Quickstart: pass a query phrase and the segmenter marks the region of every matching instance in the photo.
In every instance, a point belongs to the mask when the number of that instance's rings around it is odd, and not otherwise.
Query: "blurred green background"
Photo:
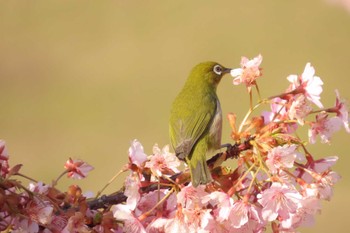
[[[10,164],[24,163],[23,173],[48,183],[60,174],[68,157],[84,159],[96,168],[86,180],[71,182],[64,178],[58,186],[63,189],[72,183],[77,183],[85,190],[98,191],[127,161],[127,151],[131,141],[137,137],[149,155],[155,142],[162,146],[168,143],[168,121],[170,105],[183,84],[191,68],[201,61],[215,60],[229,67],[237,68],[242,55],[252,58],[261,52],[264,58],[263,62],[264,76],[258,81],[263,97],[279,93],[288,87],[286,77],[290,74],[301,74],[307,62],[311,62],[324,82],[322,101],[326,107],[334,104],[334,89],[338,88],[343,98],[349,98],[350,40],[350,14],[339,7],[330,6],[323,0],[266,1],[199,1],[48,1],[0,1],[0,137],[6,141],[11,158]],[[302,229],[302,232],[343,232],[350,227],[346,213],[350,208],[349,198],[350,189],[349,148],[350,136],[343,131],[334,136],[332,145],[315,145],[308,148],[317,157],[337,155],[341,158],[334,169],[342,175],[341,181],[336,185],[334,197],[330,203],[323,202],[323,213],[317,217],[315,228]],[[248,97],[244,86],[232,86],[232,78],[226,76],[218,90],[224,115],[234,111],[241,120],[248,107]],[[225,119],[224,123],[223,142],[229,142],[230,127]],[[107,192],[119,189],[123,181],[121,176]]]

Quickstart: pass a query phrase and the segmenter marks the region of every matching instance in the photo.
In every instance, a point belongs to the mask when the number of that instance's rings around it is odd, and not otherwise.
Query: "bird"
[[[198,64],[192,69],[182,89],[177,96],[171,106],[169,124],[169,129],[170,141],[176,155],[180,160],[185,161],[189,168],[191,176],[191,181],[194,188],[201,184],[207,184],[213,181],[211,174],[206,162],[206,158],[209,153],[221,148],[222,124],[222,112],[219,99],[216,92],[218,85],[225,74],[230,73],[231,69],[225,67],[216,62],[209,61]]]

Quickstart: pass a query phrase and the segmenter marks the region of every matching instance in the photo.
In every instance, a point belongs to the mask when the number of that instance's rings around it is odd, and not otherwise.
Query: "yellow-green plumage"
[[[174,101],[172,106],[169,125],[170,140],[173,147],[178,158],[186,161],[190,168],[192,184],[196,187],[200,184],[205,184],[212,181],[211,175],[206,163],[206,154],[220,148],[221,142],[222,117],[220,104],[216,92],[217,86],[224,74],[231,71],[214,62],[204,62],[194,67],[191,72],[183,88]]]

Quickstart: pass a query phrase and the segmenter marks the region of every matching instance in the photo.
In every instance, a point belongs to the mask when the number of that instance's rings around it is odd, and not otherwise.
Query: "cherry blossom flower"
[[[266,226],[264,223],[260,223],[254,220],[250,219],[249,220],[246,224],[245,224],[239,228],[235,228],[231,227],[227,232],[232,233],[253,233],[251,232],[258,233],[262,233],[266,232]]]
[[[56,215],[52,215],[52,219],[50,224],[50,228],[52,231],[53,232],[60,232],[66,227],[68,222],[65,216]]]
[[[173,222],[172,224],[176,224],[179,220],[184,222],[185,225],[188,225],[189,231],[187,232],[214,232],[214,229],[216,226],[214,218],[211,214],[212,209],[206,209],[205,207],[210,200],[210,197],[208,197],[208,193],[204,191],[205,186],[201,185],[195,188],[191,185],[190,185],[181,189],[181,190],[177,195],[177,201],[180,205],[181,208],[178,208],[176,216],[184,219],[182,220],[180,219]],[[182,214],[177,213],[181,211]],[[205,199],[204,201],[201,199]]]
[[[175,154],[169,152],[169,145],[165,146],[162,150],[157,146],[159,145],[155,145],[153,148],[153,155],[151,155],[149,161],[144,166],[150,168],[153,174],[159,177],[163,174],[167,174],[172,175],[180,171],[176,168],[180,165],[180,163],[179,159],[175,156]]]
[[[334,185],[340,178],[339,174],[333,171],[328,171],[330,172],[325,172],[325,173],[321,175],[321,177],[317,180],[316,185],[319,197],[319,198],[330,201],[332,196],[333,196],[333,187]]]
[[[164,232],[167,233],[169,232],[174,233],[190,232],[189,225],[185,223],[184,215],[182,211],[182,207],[180,206],[176,212],[176,213],[175,217],[168,220],[164,227]]]
[[[316,141],[316,136],[319,135],[322,143],[329,143],[331,137],[333,133],[339,130],[342,124],[341,120],[337,117],[328,118],[328,114],[326,112],[322,112],[316,115],[316,122],[312,122],[310,128],[308,132],[309,140],[310,143],[314,144]]]
[[[143,225],[137,217],[135,213],[135,209],[138,205],[141,197],[139,190],[140,186],[140,182],[138,174],[136,172],[132,172],[126,179],[125,184],[126,189],[124,193],[127,197],[126,204],[120,204],[114,205],[111,209],[115,218],[124,222],[123,232],[146,232]]]
[[[291,84],[287,91],[294,91],[296,95],[297,94],[301,93],[305,95],[308,100],[309,100],[318,106],[318,107],[323,108],[323,106],[321,102],[320,101],[320,95],[323,91],[322,87],[323,83],[321,79],[317,76],[315,76],[315,70],[311,65],[310,63],[307,63],[305,67],[304,72],[299,76],[295,75],[291,75],[287,77],[288,81],[292,83]]]
[[[140,195],[141,196],[139,191],[140,185],[140,181],[138,175],[134,173],[132,173],[126,178],[125,182],[125,186],[126,188],[124,193],[127,197],[127,201],[126,202],[132,211],[133,210],[137,207],[136,206],[140,199]]]
[[[133,140],[129,149],[129,159],[131,163],[136,165],[139,167],[141,167],[143,163],[147,160],[147,156],[144,152],[144,149],[142,145],[137,139]]]
[[[132,211],[133,210],[131,206],[131,209],[129,205],[126,205],[122,204],[112,205],[111,209],[113,213],[115,218],[119,220],[126,220],[134,217]]]
[[[85,220],[84,215],[80,212],[76,212],[73,216],[69,218],[67,226],[62,230],[62,233],[69,233],[73,232],[86,233],[90,232],[88,228],[85,224]]]
[[[35,183],[30,183],[28,189],[32,192],[34,192],[40,194],[47,194],[48,190],[50,187],[50,185],[47,185],[40,181],[38,183],[34,184]]]
[[[273,173],[277,173],[278,169],[283,168],[292,168],[294,164],[294,162],[297,157],[301,158],[301,154],[296,151],[297,147],[297,145],[287,145],[286,143],[286,145],[275,147],[270,150],[267,156],[266,164],[271,172]]]
[[[281,225],[282,229],[296,229],[297,227],[304,226],[312,226],[314,223],[314,215],[319,212],[320,212],[321,208],[320,201],[318,198],[313,197],[309,197],[301,200],[298,205],[298,208],[295,214],[291,214],[289,218],[288,219],[284,219],[281,221]]]
[[[9,157],[5,143],[5,141],[1,140],[0,141],[0,176],[5,177],[7,173],[8,175],[9,170],[9,166],[8,161]]]
[[[344,126],[345,130],[349,133],[350,133],[349,120],[349,111],[345,102],[345,101],[340,98],[340,95],[338,90],[335,90],[336,94],[336,102],[334,107],[327,111],[330,112],[334,112],[336,113],[338,118],[340,118]]]
[[[81,179],[86,177],[90,171],[94,169],[92,166],[85,162],[81,160],[77,159],[74,160],[70,158],[68,159],[64,166],[68,173],[68,177],[76,179]]]
[[[137,217],[135,213],[135,209],[138,205],[141,197],[139,190],[140,186],[140,182],[139,175],[135,172],[131,172],[131,174],[126,178],[125,185],[126,188],[124,193],[127,197],[126,204],[118,204],[111,207],[111,211],[113,212],[113,215],[116,219],[124,222],[123,232],[146,232],[143,225]]]
[[[51,202],[41,200],[37,198],[36,198],[31,202],[29,203],[26,209],[29,216],[31,216],[31,219],[35,220],[40,223],[46,225],[50,223],[51,223],[53,215],[53,206],[49,203]]]
[[[168,190],[164,190],[160,189],[162,190],[158,190],[150,192],[142,196],[134,212],[136,216],[141,216],[142,214],[151,210],[158,204],[160,200],[164,198],[168,192]],[[149,212],[148,216],[144,219],[142,219],[142,223],[145,227],[146,226],[156,218],[159,211],[162,213],[162,217],[165,217],[170,218],[175,216],[176,206],[177,202],[176,201],[176,196],[175,194],[171,194],[171,196],[165,201],[159,205],[157,209],[155,209],[151,212]]]
[[[258,210],[257,206],[252,205],[246,201],[242,200],[239,200],[234,203],[229,217],[231,224],[232,227],[236,228],[240,228],[246,224],[250,221],[255,221],[261,223],[262,221],[260,218],[260,214],[258,213],[262,210]]]
[[[121,204],[118,204],[111,207],[111,211],[112,211],[115,218],[124,222],[123,232],[138,233],[146,233],[146,231],[144,227],[137,217],[134,214],[130,208],[130,206]]]
[[[185,187],[181,189],[181,190],[177,195],[177,197],[178,203],[182,205],[182,207],[187,208],[194,208],[197,206],[202,206],[201,198],[205,197],[208,193],[204,191],[205,187],[205,185],[200,185],[197,187],[196,188],[191,185],[189,185]]]
[[[216,219],[217,221],[222,222],[228,219],[233,205],[233,200],[227,193],[218,191],[215,191],[207,195],[202,198],[202,203],[205,205],[209,204],[216,207],[215,211]]]
[[[285,107],[287,103],[287,101],[278,97],[277,97],[273,99],[272,98],[270,106],[271,110],[270,112],[265,111],[261,114],[264,118],[264,124],[266,125],[273,121],[277,121],[284,120],[287,118],[287,112]]]
[[[37,223],[33,221],[26,219],[22,219],[22,220],[15,224],[14,225],[16,226],[15,230],[11,231],[13,233],[35,233],[39,232],[39,227]]]
[[[339,156],[331,156],[323,158],[316,160],[309,164],[307,168],[310,169],[311,169],[319,174],[323,174],[328,171],[331,171],[331,167],[334,165],[335,165],[339,158],[337,157]]]
[[[288,111],[288,115],[291,120],[296,119],[300,125],[304,125],[304,120],[307,115],[312,111],[312,108],[306,98],[303,94],[299,94],[295,96],[290,107]]]
[[[176,194],[172,193],[160,206],[157,210],[158,215],[160,211],[162,217],[159,218],[155,213],[151,216],[151,220],[153,217],[153,221],[147,226],[146,231],[148,232],[174,232],[173,230],[169,231],[169,229],[166,230],[166,227],[169,223],[170,219],[174,219],[176,216],[177,205]],[[160,196],[158,191],[149,193],[152,195],[146,195],[141,199],[137,209],[135,212],[140,211],[139,214],[143,213],[150,210],[152,208],[159,202],[159,199],[161,199],[167,194],[168,190],[160,190]],[[143,220],[144,226],[150,218]],[[156,199],[156,202],[151,201]],[[149,203],[152,202],[153,206]]]
[[[319,173],[321,173],[331,168],[337,162],[339,158],[336,156],[331,156],[323,158],[316,160],[314,160],[309,166],[309,168],[311,168],[315,171]]]
[[[301,195],[298,191],[293,188],[288,187],[287,185],[276,182],[273,182],[271,186],[258,195],[258,201],[263,207],[262,212],[262,216],[264,220],[269,221],[274,221],[279,215],[282,219],[286,219],[290,217],[290,214],[294,214],[297,210],[298,204],[302,199]]]
[[[147,233],[154,233],[165,232],[165,227],[167,223],[170,220],[167,218],[163,218],[163,217],[161,218],[157,218],[148,225],[145,230],[146,230]]]
[[[184,215],[185,223],[185,224],[189,225],[189,232],[210,232],[211,228],[213,228],[215,224],[214,219],[210,212],[212,211],[209,209],[205,209],[197,207],[194,208],[186,208],[182,209]]]
[[[262,61],[262,57],[259,53],[259,55],[251,60],[245,57],[242,57],[241,62],[241,68],[239,68],[231,70],[231,76],[236,77],[233,81],[233,85],[238,85],[242,83],[246,84],[247,87],[249,92],[251,91],[251,86],[256,84],[256,79],[262,75],[260,65]]]
[[[292,123],[288,122],[289,123],[284,123],[282,122],[287,121],[291,118],[288,115],[289,113],[287,108],[289,104],[287,100],[279,98],[280,97],[276,97],[271,100],[270,106],[271,110],[270,112],[266,111],[261,112],[264,119],[264,125],[268,125],[273,122],[278,122],[278,126],[280,130],[286,133],[290,133],[294,132],[297,128],[298,127],[296,123]]]
[[[305,168],[305,169],[298,168],[296,169],[294,174],[299,178],[303,179],[305,182],[309,184],[313,182],[314,178],[311,174],[311,172],[313,172],[319,174],[326,172],[328,170],[337,162],[338,158],[337,156],[330,156],[328,157],[322,158],[318,160],[314,160],[309,162]]]

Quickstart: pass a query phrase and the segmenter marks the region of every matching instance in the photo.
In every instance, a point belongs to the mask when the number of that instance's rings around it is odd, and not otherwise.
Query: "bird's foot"
[[[232,147],[233,146],[229,143],[228,143],[221,145],[221,147],[219,148],[223,149],[221,148],[226,148],[226,151],[229,151]]]

